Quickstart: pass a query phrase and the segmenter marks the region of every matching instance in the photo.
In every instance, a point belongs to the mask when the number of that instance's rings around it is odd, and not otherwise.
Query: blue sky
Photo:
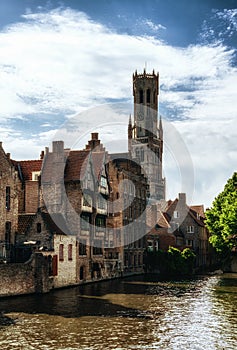
[[[6,152],[11,152],[14,159],[31,159],[38,158],[40,151],[50,144],[52,139],[58,136],[63,124],[78,113],[109,103],[123,102],[132,103],[132,74],[136,69],[141,72],[146,64],[148,73],[154,69],[160,73],[160,102],[159,111],[181,136],[190,154],[194,175],[193,193],[188,193],[188,199],[194,203],[209,205],[236,169],[237,157],[236,147],[237,127],[237,110],[236,105],[237,87],[237,1],[204,1],[197,0],[173,1],[169,0],[127,1],[71,1],[1,0],[0,5],[0,137]],[[167,178],[167,198],[174,198],[178,192],[186,190],[180,184],[179,166],[175,146],[168,145],[169,135],[165,135],[165,166],[164,171]],[[121,128],[101,127],[101,139],[109,148],[111,141],[123,139],[127,116],[121,117]],[[93,126],[99,123],[95,116],[90,119],[91,125],[85,122],[83,132],[89,131]]]

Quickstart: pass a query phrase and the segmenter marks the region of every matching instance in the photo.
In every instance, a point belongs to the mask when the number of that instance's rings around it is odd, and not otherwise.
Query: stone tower
[[[160,116],[158,128],[158,106],[159,84],[159,73],[155,74],[154,69],[152,74],[148,74],[145,70],[142,74],[138,74],[137,70],[133,76],[134,115],[134,123],[132,124],[131,116],[129,119],[128,130],[128,147],[131,157],[139,163],[148,179],[150,190],[150,200],[158,200],[165,199],[165,180],[162,175],[163,136],[162,120]]]

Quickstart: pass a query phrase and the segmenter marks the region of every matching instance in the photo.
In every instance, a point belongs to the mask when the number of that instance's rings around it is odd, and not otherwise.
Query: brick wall
[[[0,264],[0,278],[1,282],[0,287],[0,297],[7,296],[11,296],[25,294],[46,292],[50,290],[51,288],[50,280],[48,274],[48,264],[46,259],[41,254],[37,254],[32,257],[32,259],[26,263],[12,264]]]
[[[25,212],[28,213],[36,213],[39,205],[39,192],[38,185],[39,187],[38,181],[26,181],[25,186]]]

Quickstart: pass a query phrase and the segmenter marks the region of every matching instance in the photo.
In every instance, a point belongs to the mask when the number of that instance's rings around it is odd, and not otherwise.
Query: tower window
[[[143,103],[143,90],[139,90],[139,102],[142,103]]]
[[[147,89],[147,103],[150,103],[150,89]]]

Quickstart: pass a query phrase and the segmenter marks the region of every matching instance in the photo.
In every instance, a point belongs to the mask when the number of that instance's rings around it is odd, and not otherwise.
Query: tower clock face
[[[143,120],[144,118],[143,113],[142,112],[138,112],[137,116],[139,121]]]

